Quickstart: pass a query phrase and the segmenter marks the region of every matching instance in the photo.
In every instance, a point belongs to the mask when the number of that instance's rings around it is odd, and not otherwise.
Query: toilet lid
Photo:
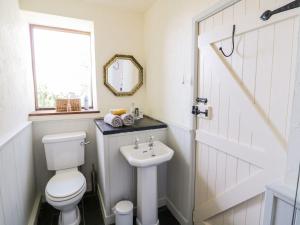
[[[61,173],[57,174],[50,179],[47,185],[46,190],[49,195],[55,198],[64,198],[73,195],[82,189],[82,188],[85,183],[85,178],[80,172],[76,171],[73,171],[69,172]]]

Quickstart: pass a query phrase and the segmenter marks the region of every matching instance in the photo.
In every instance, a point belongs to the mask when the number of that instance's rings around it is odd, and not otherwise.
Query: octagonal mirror
[[[111,92],[117,96],[131,96],[142,86],[143,82],[143,69],[142,67],[133,56],[129,55],[116,55],[108,61],[104,67],[104,83],[108,88]]]

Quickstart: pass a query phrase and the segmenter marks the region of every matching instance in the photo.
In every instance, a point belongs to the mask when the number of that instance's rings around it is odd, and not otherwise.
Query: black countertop
[[[95,121],[96,125],[103,134],[104,135],[114,134],[121,133],[130,132],[147,130],[156,129],[167,128],[167,124],[163,123],[164,122],[159,121],[147,116],[143,116],[145,117],[141,119],[135,121],[134,125],[130,126],[125,126],[117,128],[115,128],[110,125],[105,123],[103,119],[95,119]]]

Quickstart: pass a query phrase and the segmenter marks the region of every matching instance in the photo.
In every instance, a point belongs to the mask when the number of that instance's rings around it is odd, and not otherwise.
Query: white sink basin
[[[173,157],[174,151],[160,141],[155,141],[152,148],[149,147],[149,143],[145,143],[139,144],[139,148],[137,149],[133,148],[135,147],[134,145],[124,146],[120,148],[120,150],[122,154],[128,162],[131,165],[137,167],[146,167],[155,166],[163,163],[168,161]]]

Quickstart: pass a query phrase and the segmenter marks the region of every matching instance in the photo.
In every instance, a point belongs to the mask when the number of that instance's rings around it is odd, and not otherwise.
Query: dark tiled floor
[[[171,213],[168,209],[167,207],[161,207],[160,209],[159,207],[158,214],[160,225],[180,225],[179,223]]]
[[[78,206],[79,207],[82,219],[80,225],[104,225],[102,218],[100,206],[97,196],[87,192]],[[58,225],[59,211],[55,209],[47,203],[43,203],[40,209],[38,220],[38,225]],[[180,225],[178,222],[166,207],[159,208],[159,217],[160,225]]]

